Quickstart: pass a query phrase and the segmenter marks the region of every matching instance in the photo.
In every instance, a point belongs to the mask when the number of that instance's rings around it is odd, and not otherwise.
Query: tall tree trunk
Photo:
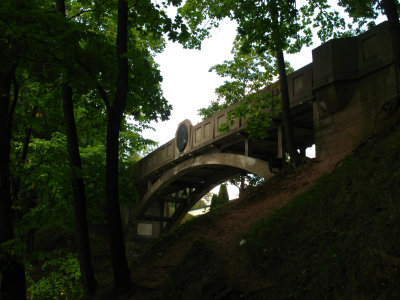
[[[397,8],[397,4],[396,4],[395,0],[382,0],[381,3],[389,22],[389,24],[394,25],[399,24],[399,16]]]
[[[75,220],[75,226],[80,266],[85,294],[89,298],[93,296],[97,288],[97,283],[94,274],[91,255],[88,228],[85,188],[81,161],[79,149],[77,132],[76,127],[73,109],[73,95],[72,88],[68,85],[64,83],[62,85],[62,97],[63,103],[64,121],[66,129],[67,143],[68,152],[71,169],[71,177],[73,193],[73,201]]]
[[[397,63],[400,63],[400,31],[399,16],[397,8],[397,6],[394,0],[382,0],[381,3],[386,15],[387,16],[391,32],[392,38],[393,48],[394,54],[396,58]]]
[[[88,298],[94,297],[97,287],[97,283],[95,278],[93,269],[88,228],[85,187],[81,159],[79,149],[78,137],[76,128],[76,124],[74,116],[73,97],[73,90],[67,83],[62,82],[62,97],[64,120],[66,131],[68,153],[71,170],[71,178],[73,194],[73,201],[75,221],[75,226],[79,260],[85,295]],[[56,10],[65,16],[65,4],[64,0],[56,0]]]
[[[2,65],[0,72],[0,244],[14,239],[14,235],[12,219],[11,204],[10,171],[10,154],[12,114],[13,112],[10,108],[10,92],[14,69],[4,52],[4,48],[0,53]],[[14,299],[26,299],[26,287],[24,266],[18,260],[13,250],[9,252],[4,249],[0,248],[0,269],[2,278],[0,294],[3,300]]]
[[[113,105],[108,112],[108,118],[106,144],[106,189],[107,211],[110,234],[110,246],[114,283],[115,287],[119,290],[124,291],[131,289],[132,283],[126,257],[125,246],[121,221],[119,201],[118,176],[119,144],[119,133],[121,123],[125,109],[128,87],[128,68],[127,47],[128,5],[126,0],[119,0],[118,3],[117,52],[117,65],[118,71],[116,87],[116,93]]]
[[[283,124],[287,148],[291,159],[295,163],[299,156],[296,147],[292,124],[290,109],[288,86],[286,70],[283,51],[279,50],[276,55],[277,60],[278,64],[279,75],[280,87],[281,98],[282,98]]]

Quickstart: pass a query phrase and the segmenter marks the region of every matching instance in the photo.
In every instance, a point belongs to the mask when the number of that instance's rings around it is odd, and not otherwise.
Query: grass
[[[248,242],[246,247],[248,255],[267,283],[261,290],[249,296],[253,299],[264,299],[265,294],[271,299],[395,299],[400,297],[400,131],[398,127],[376,140],[372,140],[343,161],[332,174],[324,176],[312,189],[297,197],[289,204],[283,208],[275,211],[271,217],[257,223],[245,238]]]

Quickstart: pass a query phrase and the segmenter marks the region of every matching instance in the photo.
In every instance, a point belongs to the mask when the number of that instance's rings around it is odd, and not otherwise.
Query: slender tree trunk
[[[239,193],[239,197],[240,199],[243,195],[244,190],[245,186],[245,175],[241,174],[243,175],[240,175],[240,180]]]
[[[119,0],[118,3],[117,52],[117,66],[118,70],[116,92],[114,103],[108,112],[107,136],[106,141],[106,190],[107,210],[110,235],[110,246],[114,283],[115,287],[119,290],[126,291],[132,288],[132,283],[126,257],[124,240],[121,219],[119,201],[118,176],[119,144],[119,133],[121,123],[125,109],[128,87],[128,71],[127,44],[128,8],[127,1]]]
[[[79,149],[78,137],[76,128],[76,124],[74,116],[73,97],[73,90],[67,83],[62,82],[62,96],[64,119],[67,141],[67,147],[71,171],[71,178],[73,194],[73,201],[75,221],[75,225],[78,253],[79,260],[85,295],[88,298],[94,297],[97,287],[97,283],[95,278],[93,269],[88,228],[85,187],[81,159]],[[64,0],[56,0],[56,10],[65,16],[65,4]]]
[[[2,50],[0,54],[1,55],[2,67],[0,71],[0,244],[14,239],[11,206],[10,169],[11,122],[12,112],[10,109],[10,96],[11,84],[13,76],[13,68],[6,58]],[[24,266],[18,260],[14,251],[10,251],[0,248],[0,269],[2,278],[0,295],[2,300],[15,299],[26,299],[26,287]]]
[[[293,160],[295,163],[299,156],[296,147],[292,124],[290,109],[288,86],[286,70],[283,51],[279,50],[276,57],[277,59],[279,72],[280,90],[282,101],[283,120],[283,124],[286,142],[287,148],[292,162]]]
[[[73,194],[73,202],[75,219],[76,239],[77,237],[78,254],[85,293],[85,295],[89,298],[94,295],[97,288],[97,283],[94,274],[91,255],[88,228],[88,224],[86,206],[86,201],[85,188],[77,134],[73,109],[72,88],[68,85],[64,83],[62,86],[62,97],[63,103],[64,121],[66,129],[67,143],[68,152],[71,169],[71,175]]]

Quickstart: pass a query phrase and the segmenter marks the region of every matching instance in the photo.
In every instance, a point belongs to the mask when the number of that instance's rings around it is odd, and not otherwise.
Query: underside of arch
[[[148,208],[158,195],[162,194],[162,190],[167,190],[169,186],[177,179],[194,174],[204,168],[215,168],[215,176],[205,179],[193,192],[190,202],[192,202],[199,198],[196,202],[206,193],[215,186],[243,170],[247,172],[252,173],[267,179],[273,175],[269,170],[269,166],[267,162],[259,159],[242,155],[227,153],[211,153],[194,157],[184,161],[167,171],[155,182],[151,186],[141,200],[137,202],[134,210],[136,218],[144,214]],[[226,175],[217,176],[224,168],[233,170]]]

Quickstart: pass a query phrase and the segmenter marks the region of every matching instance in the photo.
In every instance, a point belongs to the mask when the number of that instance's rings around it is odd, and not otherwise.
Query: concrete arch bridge
[[[390,31],[387,23],[383,23],[367,32],[356,37],[332,40],[313,50],[313,62],[288,76],[291,112],[295,138],[298,147],[302,152],[315,143],[317,159],[328,159],[346,154],[374,132],[381,112],[399,98],[399,71],[394,59]],[[227,123],[227,114],[234,109],[234,105],[193,126],[189,120],[181,121],[175,133],[175,137],[138,162],[134,168],[133,176],[141,198],[133,207],[122,212],[123,216],[129,211],[130,217],[137,226],[137,234],[141,236],[156,237],[175,228],[193,205],[215,186],[243,172],[256,174],[267,179],[274,175],[269,171],[269,160],[282,156],[285,146],[279,117],[265,139],[251,139],[247,132],[246,118],[237,119],[227,132],[222,133],[218,130],[222,124]],[[273,86],[268,86],[261,93],[267,97],[277,97],[280,90]],[[173,213],[169,211],[169,203],[175,203],[175,209]]]

